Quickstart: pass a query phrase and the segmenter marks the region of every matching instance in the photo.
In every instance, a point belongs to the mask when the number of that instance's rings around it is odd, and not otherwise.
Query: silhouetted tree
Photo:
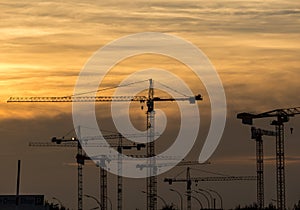
[[[246,209],[250,210],[251,208],[251,210],[258,209],[258,205],[256,203],[252,203],[254,204],[243,206],[245,207],[241,207],[240,205],[235,208],[235,210],[242,210]],[[263,208],[266,210],[276,210],[276,208],[271,202],[267,207]]]
[[[48,203],[50,202],[46,201],[44,206],[48,208],[46,209],[53,210],[67,210],[64,206],[60,207],[59,206],[58,204]]]
[[[264,208],[267,210],[276,210],[276,206],[274,204],[270,203],[267,207]]]
[[[258,205],[256,203],[252,203],[254,204],[247,205],[243,207],[240,206],[240,205],[235,208],[235,210],[248,209],[258,209]]]
[[[165,206],[160,210],[177,210],[173,204]]]
[[[296,205],[295,203],[293,210],[300,210],[300,199]]]

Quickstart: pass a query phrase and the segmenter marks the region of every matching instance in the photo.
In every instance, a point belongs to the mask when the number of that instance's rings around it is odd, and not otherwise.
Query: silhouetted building
[[[44,195],[18,195],[20,196],[12,195],[0,195],[0,210],[45,210],[44,203]]]

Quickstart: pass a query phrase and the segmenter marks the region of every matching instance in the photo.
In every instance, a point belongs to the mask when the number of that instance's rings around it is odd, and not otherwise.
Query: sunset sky
[[[228,117],[224,134],[219,147],[211,158],[212,165],[203,166],[203,169],[233,175],[255,175],[255,143],[250,141],[250,128],[241,124],[235,117],[238,112],[261,112],[274,109],[300,106],[299,84],[300,72],[300,2],[293,0],[248,0],[214,0],[210,1],[180,0],[127,1],[123,0],[103,1],[55,1],[25,0],[20,2],[5,0],[0,0],[0,116],[1,126],[0,157],[2,162],[0,194],[15,194],[15,177],[17,160],[22,158],[23,164],[21,192],[25,194],[45,194],[49,201],[54,196],[60,198],[67,207],[76,209],[76,169],[74,165],[75,149],[31,148],[27,146],[29,141],[48,141],[53,136],[62,136],[73,128],[71,112],[71,104],[7,104],[6,100],[11,96],[61,96],[72,95],[78,74],[93,53],[106,44],[118,38],[135,33],[144,32],[162,32],[178,36],[192,43],[204,52],[215,67],[223,83],[227,100]],[[205,101],[199,103],[199,109],[202,116],[200,132],[197,144],[190,154],[188,159],[197,159],[210,122],[208,96],[204,87],[198,80],[187,73],[187,67],[177,61],[161,56],[144,55],[125,60],[114,67],[105,81],[103,87],[113,86],[128,74],[136,70],[152,67],[163,68],[177,74],[185,80],[195,94],[202,93]],[[300,172],[300,145],[299,116],[287,123],[286,142],[287,205],[291,206],[300,199],[300,184],[298,180]],[[232,208],[239,204],[249,204],[256,201],[255,183],[204,183],[203,187],[215,189],[224,196],[224,204],[226,208]],[[272,138],[266,138],[265,149],[267,158],[266,165],[266,205],[276,198],[275,186],[274,143]],[[137,188],[135,183],[145,184],[144,180],[127,179],[125,183],[126,209],[140,208],[145,209],[146,200],[140,191],[147,188]],[[98,196],[98,169],[90,163],[86,166],[84,184],[85,193]],[[158,177],[159,181],[158,193],[169,202],[178,202],[176,195],[168,191],[169,185],[160,181],[165,177],[174,176],[185,168],[177,168]],[[108,120],[105,110],[109,110],[107,104],[99,105],[99,121]],[[173,105],[160,105],[171,119],[177,108]],[[138,111],[135,124],[139,127],[145,120],[144,111]],[[268,120],[258,120],[256,125],[272,130]],[[115,201],[115,187],[111,187],[108,195]],[[85,199],[85,207],[95,208],[95,203]],[[191,176],[212,176],[195,170]],[[185,184],[174,184],[173,188],[184,191]],[[168,132],[170,136],[176,126],[171,125]],[[107,130],[112,129],[110,123],[104,123]],[[288,132],[290,127],[295,128],[292,135]],[[112,186],[115,186],[116,178],[112,176]],[[135,203],[137,197],[140,202]]]

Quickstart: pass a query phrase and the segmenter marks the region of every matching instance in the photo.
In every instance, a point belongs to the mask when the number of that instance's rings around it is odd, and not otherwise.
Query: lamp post
[[[196,197],[192,195],[190,196],[195,199],[199,204],[200,205],[200,209],[204,209],[203,208],[201,201]],[[187,196],[188,196],[188,194],[184,194]]]
[[[96,197],[89,195],[85,194],[84,196],[88,198],[90,198],[96,201],[100,208],[100,209],[104,209],[103,208],[100,202]],[[112,202],[110,198],[108,197],[106,197],[110,204],[110,210],[112,210]]]
[[[166,201],[161,197],[162,196],[156,195],[157,198],[161,199],[161,200],[166,207],[167,205]],[[140,191],[143,193],[148,195],[146,191]]]
[[[177,193],[180,197],[180,206],[181,206],[180,210],[183,210],[183,197],[182,196],[177,190],[173,189],[168,189],[171,191]]]
[[[223,210],[223,201],[222,197],[217,191],[210,189],[207,190],[210,191],[214,193],[219,197],[220,201],[221,210],[222,208]]]
[[[208,209],[210,209],[210,205],[209,198],[203,193],[199,191],[193,190],[195,192],[204,196],[207,201],[208,205]]]
[[[110,209],[112,210],[113,209],[112,206],[112,202],[110,198],[108,197],[106,197],[110,204]]]
[[[210,192],[206,190],[199,188],[199,192],[200,191],[206,192],[209,196],[211,200],[211,206],[214,210],[215,208],[215,200]]]
[[[85,194],[84,196],[88,198],[90,198],[96,201],[99,206],[100,209],[102,209],[102,206],[100,202],[96,197],[89,195]]]
[[[62,203],[58,198],[54,197],[52,197],[52,199],[57,201],[59,204],[61,209],[63,207]]]

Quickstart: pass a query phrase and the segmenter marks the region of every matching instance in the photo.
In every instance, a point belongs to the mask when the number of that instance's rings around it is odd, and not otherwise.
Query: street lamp
[[[203,193],[199,191],[193,190],[195,192],[204,196],[207,201],[208,205],[208,209],[210,209],[210,205],[209,198]]]
[[[88,198],[90,198],[96,201],[100,208],[100,209],[104,209],[103,208],[100,202],[96,197],[89,195],[85,194],[84,196]],[[106,197],[110,204],[110,209],[112,210],[112,203],[110,198],[108,197]]]
[[[59,204],[61,209],[62,208],[63,208],[62,202],[57,198],[56,197],[52,197],[52,199],[57,201]]]
[[[110,209],[112,210],[113,209],[112,206],[112,202],[110,198],[108,197],[106,197],[110,204]]]
[[[206,190],[199,188],[199,191],[201,191],[205,192],[210,196],[212,208],[215,209],[215,200],[210,192]]]
[[[161,197],[162,196],[156,195],[157,198],[161,199],[161,200],[166,207],[167,205],[166,201]],[[143,193],[148,195],[148,193],[144,191],[140,191]]]
[[[196,197],[192,195],[189,196],[193,198],[199,203],[200,207],[200,209],[204,209],[203,208],[201,201]],[[184,195],[188,196],[190,195],[186,194]]]
[[[182,196],[177,190],[173,189],[168,189],[171,191],[177,193],[180,197],[180,206],[181,206],[180,210],[183,210],[183,197]]]
[[[90,198],[96,201],[99,206],[100,209],[103,209],[101,204],[99,200],[95,197],[90,195],[85,194],[84,196],[88,198]]]
[[[221,209],[223,209],[223,200],[221,196],[217,191],[210,189],[207,190],[210,191],[214,193],[219,197],[220,201]]]

